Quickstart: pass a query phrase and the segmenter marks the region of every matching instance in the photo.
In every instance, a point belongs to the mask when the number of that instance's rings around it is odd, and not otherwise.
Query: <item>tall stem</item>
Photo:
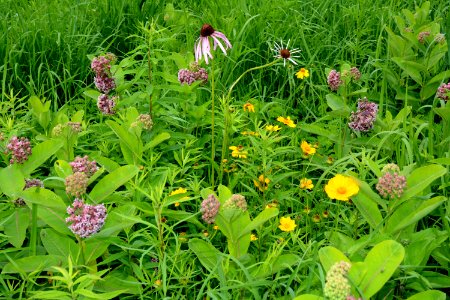
[[[31,255],[34,256],[36,256],[37,252],[37,215],[38,205],[34,203],[33,203],[31,208],[32,218],[31,224],[30,243]]]
[[[148,57],[148,76],[149,82],[151,85],[152,81],[152,68],[150,56],[150,42],[149,42],[147,55]],[[149,97],[149,113],[150,117],[153,117],[152,112],[153,108],[152,101],[152,94],[150,94]]]
[[[211,64],[211,96],[212,100],[211,115],[211,133],[212,137],[211,144],[211,175],[210,173],[212,186],[214,188],[215,184],[214,179],[214,170],[215,150],[215,144],[214,140],[215,130],[215,121],[214,117],[215,113],[215,96],[214,92],[215,88],[214,75],[214,64],[212,59]]]

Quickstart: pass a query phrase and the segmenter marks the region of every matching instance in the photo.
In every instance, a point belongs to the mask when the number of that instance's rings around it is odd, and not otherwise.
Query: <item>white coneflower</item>
[[[197,63],[203,56],[207,65],[209,62],[209,58],[213,58],[210,45],[209,37],[213,38],[214,44],[214,51],[218,45],[226,56],[227,54],[225,49],[232,48],[232,45],[224,34],[215,30],[210,24],[204,24],[200,31],[200,36],[197,40],[194,47],[195,53],[195,58]],[[220,39],[225,43],[225,47],[222,43],[219,39]]]
[[[295,65],[297,65],[297,62],[292,58],[296,58],[300,56],[296,55],[292,55],[298,53],[302,50],[296,48],[291,50],[289,50],[289,45],[290,41],[289,39],[285,46],[283,46],[283,42],[281,39],[280,44],[279,44],[275,42],[272,50],[277,54],[273,57],[278,58],[283,58],[284,62],[284,67],[286,64],[286,60],[288,60]]]

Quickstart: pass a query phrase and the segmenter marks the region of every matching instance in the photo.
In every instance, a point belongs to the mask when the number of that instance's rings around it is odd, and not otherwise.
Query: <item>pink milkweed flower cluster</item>
[[[211,194],[202,202],[201,206],[202,218],[205,222],[210,224],[214,223],[216,215],[218,214],[220,207],[220,203],[216,197],[212,194]]]
[[[110,97],[109,95],[104,94],[100,94],[98,98],[97,105],[97,106],[102,113],[106,115],[112,115],[115,113],[114,108],[116,104],[117,96]]]
[[[198,81],[202,81],[202,83],[206,83],[208,78],[208,74],[206,70],[204,68],[200,68],[196,62],[195,62],[190,65],[188,69],[180,69],[178,73],[178,80],[180,84],[184,84],[191,85],[193,82]]]
[[[247,203],[245,197],[239,194],[233,194],[224,204],[224,209],[229,208],[234,208],[239,209],[243,211],[246,211],[247,209]]]
[[[88,175],[83,172],[77,172],[73,174],[66,177],[65,182],[66,193],[73,196],[78,197],[86,193],[89,178]]]
[[[388,164],[383,168],[382,173],[383,175],[379,179],[376,188],[379,193],[382,197],[392,199],[401,197],[405,189],[407,184],[405,176],[399,174],[400,168],[395,164]]]
[[[13,156],[10,160],[10,164],[18,163],[21,164],[28,160],[29,155],[31,155],[32,151],[30,142],[27,138],[23,137],[18,138],[17,136],[13,136],[9,141],[9,142],[6,147],[8,151]]]
[[[200,31],[200,36],[197,40],[194,47],[195,53],[195,58],[197,63],[202,57],[205,59],[205,63],[208,64],[210,59],[214,58],[211,53],[210,38],[213,40],[214,50],[219,46],[223,53],[227,55],[226,49],[232,48],[232,45],[224,34],[220,32],[215,30],[210,24],[204,24]],[[224,42],[225,46],[224,46],[220,40]]]
[[[350,123],[348,124],[350,128],[356,131],[360,131],[364,132],[368,131],[373,128],[373,123],[375,122],[378,110],[378,106],[376,103],[370,102],[365,98],[359,100],[357,110],[356,112],[352,112],[350,118]]]
[[[91,65],[92,70],[96,73],[94,80],[95,85],[98,90],[102,92],[99,96],[97,100],[97,106],[102,113],[106,115],[110,115],[114,114],[114,108],[116,104],[117,97],[111,97],[108,95],[112,90],[116,88],[115,80],[111,73],[111,66],[116,60],[116,56],[110,52],[105,55],[96,57],[92,60]]]
[[[72,206],[67,208],[67,212],[70,216],[66,219],[66,223],[69,224],[69,229],[75,234],[82,238],[86,238],[96,233],[103,227],[107,214],[105,206],[103,204],[97,205],[89,205],[84,203],[82,199],[76,198],[73,203]]]
[[[331,70],[328,76],[327,81],[329,88],[333,91],[337,91],[342,84],[343,84],[343,81],[341,79],[341,74],[335,70],[333,70],[335,69]]]
[[[350,263],[344,261],[340,261],[332,265],[326,276],[326,282],[324,288],[324,295],[327,299],[344,300],[350,295],[351,290],[351,286],[349,280],[347,279],[347,275],[351,267]]]
[[[356,67],[352,67],[349,72],[351,77],[356,81],[357,81],[361,78],[361,74],[359,69]]]
[[[423,44],[425,43],[425,39],[429,36],[430,36],[430,32],[428,31],[423,31],[425,32],[420,32],[417,37],[417,38],[419,42],[419,43]]]
[[[94,80],[96,87],[103,93],[107,94],[116,87],[115,81],[111,74],[111,65],[116,59],[115,55],[109,52],[107,55],[101,56],[96,57],[92,60],[91,65],[92,70],[96,73]]]
[[[96,161],[90,161],[87,155],[82,158],[78,156],[77,156],[74,161],[70,163],[71,168],[72,166],[72,170],[75,174],[77,172],[81,172],[85,173],[88,177],[91,177],[96,171],[97,173],[98,167]]]
[[[442,100],[446,101],[449,99],[450,91],[450,82],[446,83],[448,84],[443,83],[440,85],[437,91],[436,97]]]

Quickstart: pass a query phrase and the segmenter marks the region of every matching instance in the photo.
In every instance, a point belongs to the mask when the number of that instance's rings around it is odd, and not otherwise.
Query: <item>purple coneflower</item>
[[[274,45],[273,52],[274,50],[277,54],[273,57],[278,58],[282,58],[284,61],[284,67],[286,64],[286,60],[288,60],[295,65],[297,65],[297,62],[292,58],[296,58],[300,56],[296,55],[292,55],[301,51],[302,50],[296,48],[291,50],[288,49],[290,40],[289,39],[287,43],[284,47],[283,45],[283,41],[280,41],[280,44],[279,44],[275,42]]]
[[[210,36],[214,42],[214,51],[218,45],[226,56],[226,49],[233,47],[227,38],[223,33],[214,30],[214,28],[209,24],[204,24],[200,31],[200,36],[196,42],[194,47],[195,53],[195,58],[197,63],[203,56],[207,65],[209,63],[208,56],[212,59],[213,57],[211,53],[209,38]],[[219,39],[222,39],[225,44],[225,48],[224,46]]]

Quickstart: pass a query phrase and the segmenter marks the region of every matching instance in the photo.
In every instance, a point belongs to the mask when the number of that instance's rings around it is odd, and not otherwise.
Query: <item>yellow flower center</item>
[[[342,194],[346,194],[347,192],[347,191],[346,187],[341,187],[343,186],[337,188],[337,193]]]

